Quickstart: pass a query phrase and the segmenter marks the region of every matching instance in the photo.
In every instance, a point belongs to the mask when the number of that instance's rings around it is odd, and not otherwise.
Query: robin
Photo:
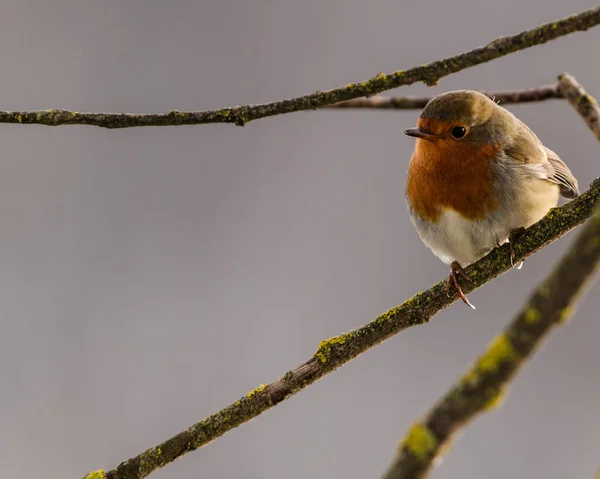
[[[417,127],[406,130],[405,134],[416,138],[415,147],[408,169],[405,192],[407,206],[410,218],[421,239],[431,251],[451,268],[446,288],[448,295],[452,284],[464,303],[474,309],[463,292],[457,280],[457,274],[470,281],[463,269],[484,256],[497,246],[509,242],[511,263],[514,267],[513,236],[542,219],[551,208],[557,206],[559,195],[571,199],[579,195],[578,182],[569,169],[556,153],[546,147],[530,129],[510,112],[485,95],[475,91],[462,90],[448,92],[435,97],[427,103],[418,120]]]

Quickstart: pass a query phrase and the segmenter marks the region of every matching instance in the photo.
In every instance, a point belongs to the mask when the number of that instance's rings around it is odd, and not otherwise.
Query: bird
[[[570,200],[579,196],[578,182],[571,171],[555,152],[546,147],[529,127],[512,113],[481,92],[469,90],[456,90],[443,93],[430,99],[420,114],[416,127],[405,130],[403,134],[416,138],[405,181],[405,200],[411,222],[423,243],[442,261],[451,267],[445,290],[448,296],[453,285],[464,304],[475,309],[463,292],[458,280],[458,276],[470,281],[464,269],[484,256],[497,246],[509,243],[511,265],[520,269],[522,263],[514,264],[513,240],[516,235],[539,221],[558,203],[560,196]]]

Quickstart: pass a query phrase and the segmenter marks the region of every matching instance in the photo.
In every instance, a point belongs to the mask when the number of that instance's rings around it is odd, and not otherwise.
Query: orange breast
[[[496,160],[500,148],[496,145],[474,147],[465,142],[455,142],[451,140],[430,141],[419,139],[416,142],[416,148],[410,163],[407,178],[407,197],[416,213],[434,223],[438,221],[445,208],[453,209],[464,217],[473,220],[483,219],[491,212],[498,209],[500,205],[499,197],[493,194],[492,188],[494,179],[489,163]]]

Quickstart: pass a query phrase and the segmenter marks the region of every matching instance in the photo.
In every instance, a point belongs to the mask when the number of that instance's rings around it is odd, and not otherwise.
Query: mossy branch
[[[299,111],[322,108],[332,104],[363,97],[369,97],[390,89],[421,82],[432,87],[443,77],[521,50],[542,44],[577,31],[584,31],[600,23],[600,7],[595,7],[584,12],[533,28],[512,36],[497,38],[486,45],[473,50],[427,64],[405,70],[400,70],[387,74],[381,73],[368,80],[323,92],[319,91],[296,98],[256,105],[235,106],[215,110],[192,112],[173,111],[161,114],[106,113],[81,113],[62,109],[31,111],[0,111],[0,123],[37,124],[50,126],[67,125],[90,125],[107,128],[124,128],[146,126],[163,126],[192,125],[212,123],[230,123],[242,126],[252,120]]]
[[[423,479],[433,467],[436,459],[448,450],[453,436],[481,413],[495,408],[501,404],[506,393],[506,387],[554,327],[563,324],[573,315],[576,302],[600,265],[600,207],[598,212],[587,222],[569,250],[550,274],[538,287],[509,326],[490,343],[487,349],[427,415],[413,425],[399,446],[397,455],[383,479]]]
[[[270,384],[260,386],[235,402],[158,445],[122,463],[114,469],[105,473],[106,479],[140,479],[186,454],[206,445],[236,427],[254,418],[383,341],[412,326],[426,323],[437,313],[459,299],[455,293],[447,297],[443,280],[429,289],[416,295],[379,316],[369,323],[357,329],[323,341],[310,359]],[[590,189],[574,200],[560,207],[552,209],[547,216],[519,236],[514,246],[516,260],[525,259],[562,236],[589,218],[596,205],[600,204],[600,177],[591,184]],[[511,269],[508,244],[495,249],[488,255],[466,269],[472,281],[461,286],[467,294],[505,272]]]

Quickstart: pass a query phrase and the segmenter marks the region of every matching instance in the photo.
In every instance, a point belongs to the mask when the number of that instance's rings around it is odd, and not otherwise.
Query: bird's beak
[[[411,128],[404,131],[404,135],[405,134],[409,136],[428,140],[432,140],[437,138],[437,135],[431,133],[419,127],[415,127],[417,128]]]

